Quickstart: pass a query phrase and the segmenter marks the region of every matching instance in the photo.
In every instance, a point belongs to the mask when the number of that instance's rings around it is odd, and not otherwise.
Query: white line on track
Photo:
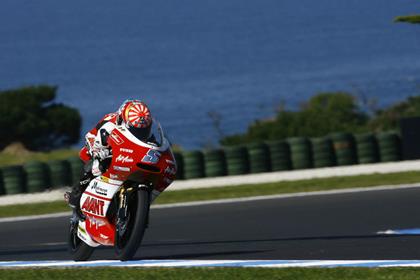
[[[188,207],[217,204],[223,204],[247,202],[254,201],[276,199],[283,199],[304,197],[333,195],[379,191],[396,190],[416,188],[420,188],[420,183],[413,184],[391,185],[382,186],[366,187],[335,190],[293,193],[287,194],[282,194],[258,196],[227,199],[210,200],[165,204],[152,205],[151,209],[162,209],[180,207]],[[11,222],[15,222],[45,219],[58,218],[70,216],[70,212],[61,212],[59,213],[27,216],[4,218],[0,218],[0,223]]]
[[[340,267],[416,267],[420,266],[420,260],[140,260],[123,262],[115,260],[100,260],[96,261],[77,262],[71,261],[8,261],[0,262],[0,269],[11,268],[61,267],[250,267],[273,268],[300,267],[321,267],[325,268]]]
[[[420,235],[420,228],[410,228],[406,229],[390,229],[382,231],[378,231],[377,234],[384,235]]]

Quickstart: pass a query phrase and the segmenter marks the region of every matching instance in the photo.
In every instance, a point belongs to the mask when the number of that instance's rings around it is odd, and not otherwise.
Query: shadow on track
[[[222,256],[237,255],[246,254],[263,253],[273,251],[271,250],[254,250],[250,251],[228,251],[230,252],[223,251],[204,253],[183,254],[169,255],[161,256],[163,255],[153,256],[143,256],[140,258],[133,259],[135,260],[154,259],[183,259],[198,258],[203,257]]]
[[[186,246],[228,244],[253,243],[269,242],[304,241],[331,240],[360,239],[378,239],[383,238],[390,239],[404,237],[404,238],[415,237],[419,237],[420,235],[389,235],[373,234],[371,235],[352,235],[330,236],[293,237],[262,239],[236,240],[205,241],[189,242],[178,242],[156,243],[143,244],[141,247],[157,247]],[[251,251],[226,251],[203,253],[180,254],[176,255],[145,256],[140,259],[174,259],[187,258],[202,257],[218,255],[229,255],[242,254],[268,252],[263,250],[258,251],[255,250]],[[58,246],[60,247],[49,248],[37,247],[39,248],[28,249],[8,250],[0,251],[0,256],[25,255],[60,253],[67,253],[68,249],[67,246]],[[107,250],[112,249],[111,247],[100,247],[95,250]]]
[[[224,244],[247,243],[271,242],[292,241],[306,241],[329,240],[334,240],[357,239],[365,239],[388,238],[411,237],[419,237],[420,235],[416,235],[412,234],[408,235],[400,234],[386,235],[388,234],[374,234],[370,235],[352,235],[330,236],[326,236],[304,237],[287,237],[283,238],[263,239],[236,240],[231,240],[209,241],[187,242],[179,242],[157,243],[152,243],[141,245],[143,247],[166,246],[171,246],[194,245],[207,245]]]
[[[69,248],[65,247],[59,247],[57,248],[42,248],[18,250],[14,250],[0,251],[0,256],[14,255],[18,255],[37,254],[41,254],[58,253],[67,252]]]

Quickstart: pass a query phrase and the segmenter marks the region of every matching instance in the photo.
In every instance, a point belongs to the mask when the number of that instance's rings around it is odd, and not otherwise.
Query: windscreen
[[[151,145],[158,147],[162,146],[164,137],[162,128],[161,128],[160,124],[157,120],[153,119],[152,125],[148,128],[142,128],[128,127],[128,129],[136,138],[145,143]]]

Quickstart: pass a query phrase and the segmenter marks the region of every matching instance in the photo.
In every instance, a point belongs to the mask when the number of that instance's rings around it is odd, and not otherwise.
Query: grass
[[[305,180],[286,182],[269,183],[252,185],[245,185],[215,188],[199,189],[165,192],[156,200],[155,204],[163,204],[179,202],[198,201],[229,198],[291,193],[341,189],[350,188],[358,188],[382,185],[414,183],[420,182],[420,172],[404,172],[400,173],[364,175]],[[28,215],[34,215],[67,211],[71,209],[62,201],[56,201],[54,202],[29,204],[0,206],[0,217],[8,217]]]
[[[405,22],[415,24],[420,24],[420,15],[410,15],[406,16],[398,16],[393,20],[396,22]]]
[[[69,207],[64,201],[58,201],[42,203],[25,204],[15,205],[4,206],[0,206],[0,217],[12,217],[21,216],[36,215],[62,212],[66,211],[70,211]]]
[[[316,268],[288,268],[280,269],[258,268],[162,268],[158,269],[154,268],[95,268],[61,269],[41,269],[10,269],[0,271],[0,279],[16,279],[20,280],[29,279],[52,279],[56,280],[67,279],[123,279],[127,280],[134,279],[163,279],[167,280],[188,279],[200,280],[203,279],[239,279],[244,280],[248,279],[253,280],[257,279],[284,280],[288,279],[311,280],[351,280],[359,279],[394,280],[419,279],[420,269],[416,268],[383,268],[379,269],[373,268],[330,268],[326,269]]]
[[[20,165],[26,163],[24,162],[32,161],[36,160],[45,162],[51,160],[63,160],[78,155],[78,151],[73,149],[63,149],[61,150],[56,150],[49,152],[29,152],[29,151],[21,153],[16,154],[12,153],[2,152],[0,154],[0,167],[12,165]]]

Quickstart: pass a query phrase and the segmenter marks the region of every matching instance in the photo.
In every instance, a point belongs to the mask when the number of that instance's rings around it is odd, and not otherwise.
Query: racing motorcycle
[[[100,176],[92,180],[82,195],[80,202],[80,209],[85,218],[81,220],[75,212],[70,220],[69,239],[69,250],[74,260],[81,261],[88,260],[95,248],[101,245],[114,247],[117,259],[124,260],[132,259],[140,245],[145,231],[148,225],[149,210],[153,195],[157,191],[161,191],[174,180],[176,172],[176,163],[168,141],[165,137],[159,124],[155,120],[152,130],[151,137],[143,141],[128,129],[122,126],[117,126],[110,134],[107,141],[112,153],[107,170]]]

